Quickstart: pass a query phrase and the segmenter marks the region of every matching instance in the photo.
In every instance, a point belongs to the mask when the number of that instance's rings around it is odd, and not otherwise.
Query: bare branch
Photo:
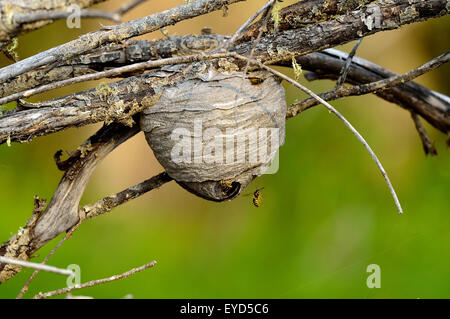
[[[90,287],[110,282],[119,280],[133,275],[134,274],[155,266],[157,261],[153,261],[138,268],[131,269],[131,270],[119,275],[115,275],[108,278],[97,280],[92,281],[82,284],[53,291],[45,293],[41,293],[33,297],[33,299],[42,299],[67,293],[84,288]]]
[[[358,40],[349,54],[346,60],[345,66],[343,67],[339,77],[336,83],[336,88],[338,88],[344,84],[354,56],[355,55],[357,50],[363,39],[364,38],[362,38]]]
[[[321,97],[326,100],[333,100],[347,96],[360,95],[366,94],[388,88],[411,81],[413,79],[423,74],[435,69],[441,65],[448,62],[450,58],[450,52],[447,52],[420,66],[408,72],[401,75],[395,75],[385,79],[377,81],[350,87],[340,87],[324,93],[320,94]],[[289,109],[287,115],[288,119],[313,106],[320,103],[315,99],[310,98],[292,105]]]
[[[95,203],[84,206],[80,208],[80,215],[84,214],[86,219],[89,219],[108,212],[114,208],[120,205],[138,197],[152,190],[156,189],[160,187],[173,179],[166,173],[164,172],[157,175],[138,184],[128,188],[118,193],[104,198]]]
[[[276,2],[277,1],[273,1],[267,8],[261,19],[262,19],[263,23],[262,27],[260,29],[257,37],[253,44],[252,48],[251,48],[249,56],[249,60],[247,60],[247,63],[244,70],[244,74],[246,74],[250,64],[250,59],[253,59],[255,50],[261,39],[261,37],[264,31],[267,30],[267,24],[270,19],[271,15],[271,11],[272,11]]]
[[[318,23],[301,28],[291,29],[262,37],[255,49],[254,56],[263,63],[272,64],[282,61],[290,60],[294,57],[318,51],[338,45],[350,42],[375,33],[399,28],[403,25],[424,21],[431,18],[436,18],[448,14],[450,9],[446,0],[430,0],[426,1],[416,0],[397,0],[395,1],[378,1],[359,10],[344,14],[334,19]],[[248,55],[256,40],[235,45],[233,51],[242,55]]]
[[[56,62],[61,62],[80,54],[85,53],[107,43],[116,43],[137,36],[152,32],[166,26],[220,9],[224,6],[239,2],[244,0],[198,0],[170,9],[142,18],[117,25],[109,30],[102,30],[86,34],[77,39],[45,51],[6,67],[0,69],[0,84],[19,75],[44,65]]]
[[[209,52],[221,46],[225,43],[226,36],[218,35],[188,35],[184,36],[173,36],[169,39],[165,39],[149,41],[145,40],[129,40],[122,44],[103,46],[93,51],[78,57],[74,57],[66,62],[56,64],[52,64],[23,74],[6,83],[0,84],[0,97],[6,97],[12,94],[30,89],[47,84],[56,82],[86,74],[90,74],[113,67],[117,67],[139,62],[183,55],[189,55]]]
[[[114,121],[130,125],[133,121],[131,116],[154,104],[163,92],[164,88],[194,77],[205,67],[206,60],[192,64],[182,65],[178,68],[164,71],[166,76],[162,77],[160,70],[132,77],[93,89],[45,102],[40,104],[40,108],[36,108],[10,112],[6,112],[0,119],[0,145],[8,140],[13,141],[30,141],[33,137],[56,132],[71,127],[104,121],[108,124]]]
[[[44,12],[39,12],[23,14],[16,14],[14,17],[16,23],[20,24],[29,23],[46,20],[57,20],[66,19],[74,13],[70,11],[60,11],[50,12],[46,11]],[[110,20],[117,23],[120,22],[120,14],[114,13],[98,10],[92,10],[84,9],[79,12],[81,18],[98,18]]]
[[[428,89],[414,82],[411,81],[391,88],[378,91],[373,93],[390,102],[395,103],[409,111],[413,111],[429,122],[433,126],[445,134],[449,134],[450,130],[450,98],[446,96]],[[296,58],[297,62],[301,65],[304,70],[309,70],[314,72],[305,74],[306,79],[310,80],[321,79],[331,79],[336,80],[340,73],[348,56],[346,53],[333,49],[328,49],[321,52],[316,52]],[[354,56],[347,78],[347,82],[356,85],[364,84],[374,82],[397,75],[397,74],[368,61]],[[280,65],[291,67],[292,65],[291,60],[278,63]]]
[[[236,39],[246,27],[248,27],[259,15],[270,7],[272,7],[273,3],[277,0],[270,0],[261,8],[251,17],[238,29],[228,42],[228,45],[232,45]]]
[[[25,91],[16,93],[0,99],[0,105],[8,103],[19,99],[28,97],[55,89],[70,85],[77,83],[111,77],[115,77],[127,73],[160,67],[166,65],[171,65],[185,63],[189,63],[218,58],[224,58],[231,55],[228,53],[220,53],[210,54],[202,53],[200,54],[176,57],[164,59],[160,59],[155,61],[152,60],[133,64],[107,70],[95,73],[82,75],[64,80],[55,82]]]
[[[70,229],[67,233],[45,258],[41,264],[45,264],[56,251],[67,239],[71,237],[74,231],[80,226],[83,221],[105,213],[122,204],[128,201],[136,198],[152,190],[159,188],[164,184],[172,180],[173,179],[164,172],[141,183],[126,189],[116,194],[104,198],[93,204],[84,206],[79,209],[79,215],[85,217]],[[30,284],[39,271],[37,269],[28,280],[20,292],[16,299],[21,299],[28,290]]]
[[[286,7],[280,10],[279,14],[278,31],[283,31],[291,29],[301,28],[306,26],[324,21],[333,19],[340,15],[348,13],[356,9],[362,5],[367,5],[374,0],[349,1],[333,0],[303,0]],[[238,44],[256,39],[265,20],[260,19],[245,30],[235,41]],[[274,32],[274,23],[270,21],[264,34],[269,34]]]
[[[419,116],[411,110],[411,116],[414,122],[417,131],[421,140],[425,154],[428,155],[434,156],[438,155],[438,153],[431,138],[429,137],[423,125],[420,120]]]

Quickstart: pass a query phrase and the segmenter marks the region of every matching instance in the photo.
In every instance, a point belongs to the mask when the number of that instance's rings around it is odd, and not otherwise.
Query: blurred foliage
[[[50,260],[49,264],[62,267],[75,263],[81,265],[83,282],[120,273],[156,259],[158,266],[121,281],[82,290],[75,293],[100,298],[121,298],[129,293],[138,298],[450,298],[450,213],[449,192],[450,188],[449,155],[445,145],[446,137],[427,125],[427,129],[436,142],[439,154],[436,158],[425,157],[408,112],[373,96],[343,99],[334,103],[370,143],[388,171],[405,210],[405,215],[398,215],[388,190],[370,157],[345,126],[323,108],[316,107],[288,122],[286,144],[281,148],[278,174],[262,176],[250,185],[248,192],[264,186],[262,207],[254,208],[249,197],[241,197],[231,202],[218,204],[197,198],[171,183],[123,206],[106,215],[85,223]],[[55,167],[52,157],[57,149],[73,150],[100,126],[85,127],[35,139],[30,144],[0,145],[0,239],[7,240],[31,215],[34,194],[50,200],[62,174]],[[449,49],[449,17],[439,19],[372,36],[362,42],[358,55],[397,72],[404,72]],[[95,172],[81,203],[88,203],[146,179],[162,170],[146,145],[143,135],[139,134],[110,155]],[[227,18],[220,12],[190,20],[168,29],[171,34],[198,33],[203,26],[211,26],[216,33],[232,33],[265,1],[255,1],[231,6]],[[99,28],[98,21],[84,20],[81,29],[69,30],[60,22],[21,37],[18,49],[21,59]],[[418,78],[417,82],[450,95],[449,66]],[[41,272],[34,281],[27,296],[65,286],[65,277]],[[32,271],[24,270],[15,278],[0,286],[0,298],[14,298]],[[129,20],[183,3],[178,1],[152,1],[127,15]],[[381,289],[368,289],[366,267],[373,263],[381,266]],[[36,100],[58,96],[87,86],[83,85],[62,89],[31,99]],[[331,88],[331,81],[312,83],[301,81],[316,92]],[[288,103],[305,97],[295,89],[286,85]],[[43,259],[60,238],[57,238],[38,252],[37,262]],[[110,1],[97,7],[110,10],[119,6],[120,1]],[[349,52],[354,42],[339,48]],[[159,38],[161,33],[153,33],[145,38]],[[1,67],[10,62],[0,57]]]

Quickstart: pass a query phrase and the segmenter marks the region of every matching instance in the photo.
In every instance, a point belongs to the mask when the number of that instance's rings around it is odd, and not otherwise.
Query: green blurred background
[[[435,140],[440,155],[434,158],[426,157],[408,112],[373,95],[343,99],[333,103],[354,125],[374,148],[389,174],[405,210],[405,215],[398,215],[388,189],[370,156],[343,124],[321,107],[316,107],[288,121],[286,142],[280,153],[280,167],[277,174],[260,177],[249,186],[248,192],[264,186],[261,208],[253,207],[250,197],[241,197],[231,202],[217,204],[200,199],[188,193],[172,182],[103,216],[84,223],[50,260],[49,264],[60,267],[75,264],[81,265],[81,282],[107,277],[157,259],[157,266],[124,280],[78,291],[73,294],[105,298],[121,298],[128,294],[138,298],[450,298],[450,173],[448,167],[450,157],[444,135],[426,124],[430,136]],[[51,158],[57,149],[73,150],[96,130],[99,124],[35,139],[30,144],[0,145],[0,241],[5,241],[22,226],[31,214],[34,195],[50,199],[62,175]],[[449,18],[445,17],[365,38],[357,54],[400,74],[419,65],[449,49]],[[86,204],[135,184],[162,171],[141,133],[114,151],[95,171],[82,201]],[[230,6],[228,17],[222,17],[222,12],[214,13],[167,28],[170,34],[199,33],[202,27],[210,25],[215,33],[231,34],[266,1],[260,0]],[[99,28],[98,20],[82,20],[82,29],[67,29],[64,20],[19,38],[18,53],[24,58]],[[417,79],[419,83],[450,96],[449,67],[445,66]],[[65,277],[41,272],[32,283],[27,297],[65,286]],[[170,1],[152,0],[126,15],[125,19],[133,19],[181,4],[182,0]],[[14,298],[32,271],[24,269],[20,274],[0,287],[0,298]],[[378,264],[381,268],[381,289],[369,289],[366,285],[368,264]],[[32,98],[31,101],[59,96],[97,84],[90,83],[62,89]],[[331,81],[309,83],[303,80],[303,84],[318,92],[331,88]],[[288,103],[306,97],[291,86],[285,85]],[[37,253],[41,256],[32,260],[40,262],[62,237],[58,237]],[[114,10],[122,1],[109,1],[96,8]],[[354,42],[338,48],[349,52]],[[157,32],[144,37],[150,39],[163,36]],[[10,62],[0,57],[1,67]],[[282,6],[295,2],[286,0]]]

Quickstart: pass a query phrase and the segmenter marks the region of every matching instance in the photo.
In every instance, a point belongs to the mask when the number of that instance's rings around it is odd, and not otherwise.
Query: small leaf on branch
[[[302,69],[300,65],[297,62],[295,58],[296,57],[292,57],[292,66],[293,68],[296,81],[300,81],[299,80],[302,74]]]
[[[281,19],[280,14],[281,7],[280,2],[276,1],[273,6],[272,13],[271,11],[272,19],[272,20],[274,24],[274,31],[275,33],[278,29],[279,24]]]

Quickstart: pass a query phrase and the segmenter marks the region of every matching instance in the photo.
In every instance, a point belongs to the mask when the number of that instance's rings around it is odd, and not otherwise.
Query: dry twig
[[[270,0],[262,7],[240,27],[230,39],[226,45],[231,46],[236,39],[250,24],[251,23],[263,12],[269,9],[270,6],[271,8],[276,0]]]
[[[149,263],[140,267],[131,269],[131,270],[119,275],[115,275],[108,278],[98,280],[94,280],[86,283],[53,291],[45,293],[41,293],[33,297],[33,299],[42,299],[51,297],[67,293],[84,288],[90,287],[110,282],[119,280],[134,275],[134,274],[155,266],[157,261],[153,261]]]
[[[352,61],[353,58],[356,53],[357,50],[363,39],[364,38],[362,38],[358,40],[349,54],[346,60],[345,66],[343,67],[339,77],[336,83],[336,88],[338,88],[344,84],[346,80],[347,75],[351,65]]]
[[[434,143],[428,135],[418,115],[412,111],[411,112],[411,116],[415,125],[417,131],[421,140],[424,151],[426,155],[430,154],[431,156],[435,156],[439,154],[434,146]]]
[[[80,220],[75,226],[70,229],[67,233],[50,252],[44,259],[41,263],[43,265],[47,263],[51,256],[53,256],[56,251],[57,250],[61,247],[64,242],[71,237],[74,231],[81,225],[81,221]],[[31,282],[39,272],[39,269],[36,269],[29,278],[21,290],[16,298],[17,299],[21,299],[23,296],[28,290],[29,286]]]

